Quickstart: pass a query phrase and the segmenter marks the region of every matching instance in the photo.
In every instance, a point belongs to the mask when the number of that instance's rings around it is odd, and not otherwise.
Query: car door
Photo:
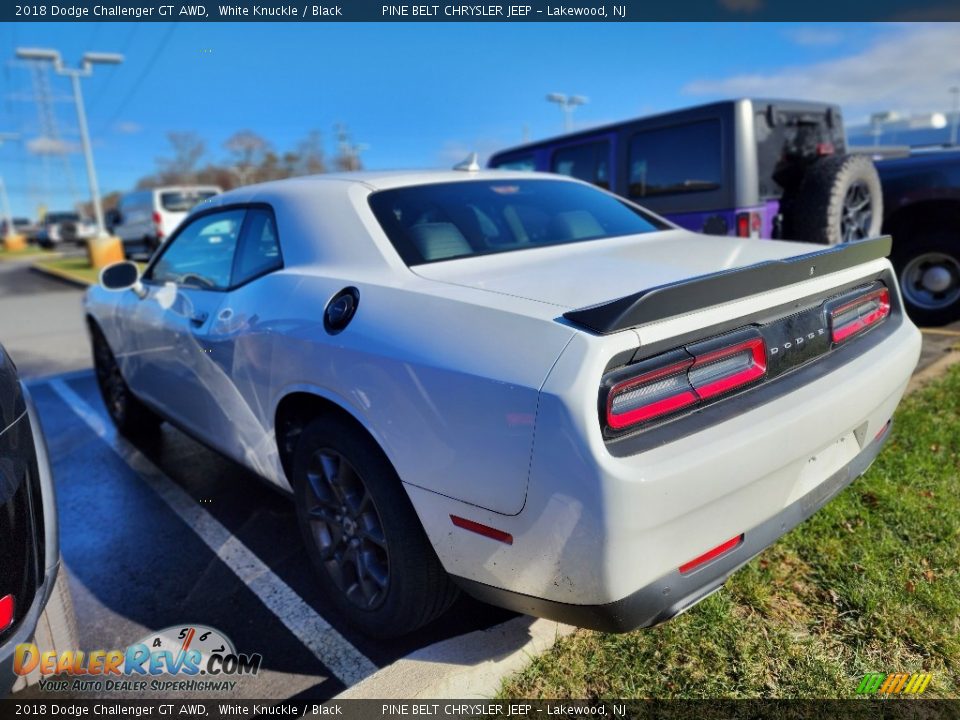
[[[125,362],[130,371],[128,381],[136,393],[162,410],[167,417],[202,439],[210,440],[210,419],[218,414],[213,406],[218,400],[210,377],[216,376],[208,334],[232,282],[234,260],[246,210],[242,208],[231,208],[205,213],[189,221],[169,242],[144,274],[145,297],[125,300],[133,305],[126,314],[129,326],[126,330],[137,339]]]

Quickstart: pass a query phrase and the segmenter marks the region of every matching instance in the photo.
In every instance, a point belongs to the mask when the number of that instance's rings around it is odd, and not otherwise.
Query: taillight
[[[0,598],[0,632],[4,631],[12,625],[15,617],[15,599],[11,594]]]
[[[687,378],[687,372],[693,362],[692,357],[618,383],[611,388],[608,398],[607,409],[607,423],[614,431],[667,415],[697,402],[698,398]]]
[[[756,238],[760,237],[762,224],[762,220],[760,214],[755,212],[742,212],[737,214],[736,219],[736,224],[737,236],[746,238],[751,237]]]
[[[155,226],[155,230],[158,238],[162,238],[164,234],[162,227],[162,218],[159,212],[155,211],[152,214],[152,220]]]
[[[762,338],[755,337],[731,346],[697,356],[695,361],[688,374],[688,379],[695,389],[700,399],[707,399],[725,393],[754,381],[766,374],[766,348]]]
[[[606,423],[609,429],[617,431],[668,416],[678,411],[708,401],[752,383],[766,375],[767,368],[765,343],[757,330],[751,328],[675,351],[627,370],[632,375],[615,382],[609,390],[606,402]]]
[[[834,308],[830,309],[829,313],[832,342],[836,344],[842,343],[881,322],[889,316],[891,310],[889,290],[885,286],[865,293]]]

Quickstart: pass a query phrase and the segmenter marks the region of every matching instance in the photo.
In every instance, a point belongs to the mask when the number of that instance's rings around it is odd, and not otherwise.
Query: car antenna
[[[478,161],[478,154],[475,152],[471,152],[463,161],[453,166],[453,170],[473,172],[479,171],[481,168]]]

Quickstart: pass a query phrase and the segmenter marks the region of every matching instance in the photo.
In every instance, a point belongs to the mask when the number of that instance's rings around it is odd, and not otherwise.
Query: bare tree
[[[321,133],[313,129],[297,146],[295,152],[289,154],[295,156],[295,161],[292,174],[301,175],[309,175],[323,173],[327,171]]]
[[[356,171],[362,169],[362,162],[360,158],[360,154],[366,147],[366,145],[354,143],[350,136],[348,129],[344,124],[337,124],[335,128],[337,136],[338,150],[334,162],[335,167],[339,170],[344,171]]]
[[[195,175],[198,162],[204,155],[206,150],[204,141],[193,132],[169,132],[167,137],[172,147],[173,154],[172,158],[157,158],[157,164],[160,169],[159,173],[167,183],[187,183],[195,181]]]
[[[269,144],[264,138],[249,130],[243,130],[234,134],[223,144],[232,157],[232,167],[238,178],[238,185],[246,185],[256,180],[258,166],[263,162],[265,154],[270,150]]]

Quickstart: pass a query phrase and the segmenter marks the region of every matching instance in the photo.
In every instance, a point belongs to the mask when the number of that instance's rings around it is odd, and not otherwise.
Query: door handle
[[[200,312],[190,317],[190,321],[191,325],[198,328],[203,325],[210,315],[206,312]]]

